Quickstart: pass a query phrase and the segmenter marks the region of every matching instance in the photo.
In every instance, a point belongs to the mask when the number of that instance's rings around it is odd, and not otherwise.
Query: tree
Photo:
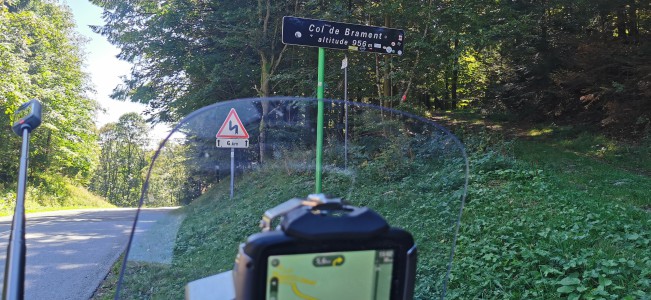
[[[143,173],[148,163],[146,157],[148,144],[147,131],[147,126],[143,117],[136,113],[127,113],[119,118],[118,123],[108,123],[100,129],[100,144],[101,148],[99,165],[91,184],[91,190],[106,198],[112,203],[118,206],[135,206],[140,198],[141,189],[145,179]]]
[[[357,0],[313,1],[219,1],[175,0],[158,3],[132,0],[95,0],[105,11],[106,26],[95,29],[122,49],[121,57],[136,64],[129,79],[115,91],[115,97],[149,104],[152,121],[173,121],[198,108],[220,100],[242,97],[284,95],[315,96],[316,52],[314,48],[287,46],[280,44],[281,17],[288,15],[406,29],[405,52],[402,56],[382,56],[365,53],[349,53],[349,91],[353,99],[393,107],[402,99],[411,105],[423,104],[429,109],[455,109],[461,100],[482,100],[484,107],[538,120],[591,115],[595,122],[628,122],[647,123],[648,114],[624,114],[630,110],[637,112],[648,110],[646,81],[630,79],[644,77],[648,64],[644,54],[649,33],[649,4],[640,0],[590,1],[549,0],[540,2],[468,0],[457,1]],[[328,51],[326,58],[326,97],[340,98],[343,91],[343,79],[338,67],[344,53],[340,51]],[[596,55],[612,62],[612,71],[605,72],[588,66]],[[266,125],[263,121],[259,134],[260,158],[265,158]],[[264,119],[270,109],[265,102],[262,106]],[[632,107],[622,99],[636,98]],[[595,74],[610,74],[601,78],[588,78]],[[580,102],[581,97],[600,101]]]
[[[486,101],[516,116],[537,120],[578,120],[598,125],[612,133],[619,135],[624,134],[629,138],[641,135],[650,127],[651,104],[648,100],[651,95],[651,86],[645,84],[651,65],[648,55],[648,38],[651,34],[651,24],[638,16],[650,16],[651,6],[643,1],[567,1],[557,0],[538,2],[513,2],[501,4],[507,26],[512,34],[500,36],[500,47],[496,54],[499,62],[494,69],[493,78],[493,91]]]
[[[74,31],[73,19],[69,10],[53,1],[39,0],[25,1],[0,1],[0,121],[3,125],[0,131],[0,154],[3,158],[0,163],[0,183],[14,182],[13,176],[18,168],[18,153],[20,139],[16,138],[10,130],[11,116],[19,105],[35,97],[43,103],[43,124],[33,136],[32,143],[32,157],[30,165],[32,169],[33,179],[47,185],[46,178],[53,180],[62,176],[68,177],[78,184],[86,184],[92,173],[96,159],[96,134],[93,119],[97,106],[94,101],[85,96],[89,88],[87,75],[82,72],[83,55],[81,49],[83,41]]]
[[[160,152],[157,157],[148,182],[148,191],[145,204],[152,206],[172,206],[189,203],[202,193],[201,189],[197,194],[196,183],[192,179],[189,166],[189,161],[187,146],[178,144],[171,139]],[[208,174],[206,177],[213,179],[217,176],[213,168],[213,174]]]

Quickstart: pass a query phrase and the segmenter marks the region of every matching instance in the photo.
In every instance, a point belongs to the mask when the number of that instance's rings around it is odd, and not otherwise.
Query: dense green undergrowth
[[[531,137],[511,141],[494,132],[471,130],[462,135],[470,153],[471,173],[468,201],[465,208],[447,295],[447,299],[651,299],[651,180],[648,175],[649,169],[638,155],[649,151],[644,145],[624,146],[597,135],[585,133],[567,135],[541,128],[532,131]],[[184,285],[188,282],[231,269],[238,245],[248,235],[258,231],[258,222],[263,211],[289,198],[312,192],[314,181],[310,172],[280,164],[273,168],[254,172],[238,181],[235,199],[229,200],[225,182],[209,191],[184,210],[187,217],[178,233],[172,266],[130,262],[128,292],[135,298],[146,298],[164,295],[174,298],[182,298]],[[414,233],[422,249],[435,249],[420,257],[416,299],[432,299],[441,292],[440,280],[445,268],[445,259],[432,253],[446,251],[435,248],[445,243],[448,235],[422,228],[447,228],[442,224],[436,224],[437,220],[449,218],[449,207],[413,200],[419,189],[441,190],[430,186],[459,186],[455,179],[448,181],[432,174],[452,172],[441,167],[415,163],[406,167],[396,161],[396,154],[386,151],[365,164],[352,189],[336,191],[351,199],[365,199],[354,204],[372,206],[394,224],[406,228]],[[324,187],[350,187],[350,177],[334,173],[324,178]],[[384,174],[388,168],[397,173],[397,180],[379,182],[373,176]],[[408,204],[392,200],[413,199]],[[376,201],[378,193],[387,201]]]
[[[573,132],[567,128],[538,128],[530,131],[530,136],[510,143],[488,143],[472,141],[477,137],[470,137],[472,175],[468,201],[465,211],[454,265],[449,298],[454,299],[651,299],[651,179],[649,175],[649,148],[643,145],[633,146],[620,144],[595,134]]]

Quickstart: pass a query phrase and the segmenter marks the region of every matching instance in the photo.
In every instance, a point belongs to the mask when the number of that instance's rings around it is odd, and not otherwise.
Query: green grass
[[[74,209],[91,208],[110,208],[115,207],[103,198],[93,194],[84,188],[76,186],[65,180],[57,181],[56,192],[42,186],[27,186],[25,209],[27,213]],[[11,190],[0,194],[0,216],[13,215],[16,197],[15,190]]]
[[[520,130],[521,138],[511,142],[504,133],[468,128],[481,123],[472,120],[472,116],[465,116],[467,127],[461,131],[471,157],[471,183],[448,292],[447,299],[651,299],[651,184],[648,146],[622,144],[577,128],[552,126]],[[248,235],[258,231],[258,220],[264,210],[292,197],[312,192],[313,184],[311,172],[298,172],[280,164],[239,179],[236,197],[231,202],[225,182],[209,191],[184,210],[187,216],[178,234],[172,265],[131,262],[127,277],[131,279],[126,293],[135,298],[181,298],[187,282],[231,269],[238,245]],[[446,228],[436,220],[450,218],[444,207],[418,201],[418,190],[436,191],[445,186],[458,186],[458,182],[439,175],[451,172],[441,166],[415,163],[402,168],[390,150],[365,163],[352,189],[347,189],[349,177],[330,174],[324,178],[324,187],[342,187],[334,191],[351,199],[365,199],[354,204],[372,206],[394,224],[413,231],[422,249],[431,249],[450,236],[445,233],[423,230],[424,226]],[[444,271],[445,259],[432,253],[420,256],[416,299],[433,299],[440,291],[439,280]],[[389,180],[379,180],[388,170],[397,174]],[[507,126],[490,126],[497,130]]]
[[[124,254],[122,254],[113,265],[109,271],[109,273],[105,279],[100,285],[93,295],[90,299],[93,300],[107,300],[114,299],[114,296],[122,264],[124,258]]]
[[[232,269],[239,244],[245,241],[247,236],[260,231],[258,225],[264,211],[292,198],[312,193],[314,188],[314,174],[310,170],[313,165],[309,158],[304,166],[287,166],[286,162],[297,162],[306,157],[313,158],[312,154],[295,153],[298,158],[282,160],[266,164],[264,168],[239,178],[234,200],[228,198],[228,182],[223,182],[203,195],[184,209],[187,216],[178,233],[171,265],[140,262],[129,262],[124,294],[128,298],[183,298],[183,286],[191,281]],[[339,169],[327,169],[323,181],[324,191],[345,197],[357,205],[370,206],[388,219],[392,225],[404,228],[412,232],[420,247],[419,283],[417,293],[422,298],[431,298],[440,292],[449,256],[449,248],[459,207],[459,190],[463,184],[460,161],[447,159],[441,156],[425,158],[409,157],[400,152],[404,144],[395,143],[372,160],[363,161],[355,174]],[[447,178],[434,182],[429,181],[433,177]]]
[[[488,153],[507,153],[498,159],[484,159],[476,152],[473,161],[473,182],[463,220],[462,232],[453,269],[450,298],[471,299],[651,299],[651,181],[649,177],[648,156],[641,159],[637,153],[648,153],[648,148],[622,145],[599,135],[572,132],[572,128],[554,129],[533,129],[530,136],[498,147],[483,149]]]

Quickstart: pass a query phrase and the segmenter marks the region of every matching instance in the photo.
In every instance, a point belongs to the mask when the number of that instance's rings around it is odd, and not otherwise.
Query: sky
[[[85,71],[90,74],[96,93],[92,97],[97,100],[105,112],[98,112],[96,123],[99,128],[105,124],[111,122],[117,122],[120,116],[129,112],[136,112],[140,113],[146,108],[142,104],[125,101],[112,100],[110,97],[113,89],[122,82],[120,76],[128,75],[132,64],[115,58],[120,51],[107,41],[105,37],[95,33],[89,28],[89,25],[103,25],[104,23],[101,17],[102,9],[92,4],[87,0],[62,0],[61,2],[69,6],[72,10],[77,27],[77,31],[90,40],[85,46],[86,58]]]
[[[84,69],[90,76],[95,92],[90,96],[99,103],[103,110],[99,112],[95,121],[97,128],[101,128],[105,124],[118,121],[119,117],[126,113],[133,112],[141,113],[146,109],[145,105],[128,101],[111,100],[110,95],[115,87],[122,83],[121,76],[129,76],[131,64],[116,57],[120,50],[108,42],[105,37],[93,32],[88,25],[103,25],[102,14],[102,9],[92,4],[87,0],[58,0],[62,3],[67,5],[71,8],[77,28],[77,32],[88,39],[84,51],[86,55]],[[150,146],[153,148],[157,147],[160,140],[167,136],[171,128],[163,124],[157,124],[147,133],[150,139]]]

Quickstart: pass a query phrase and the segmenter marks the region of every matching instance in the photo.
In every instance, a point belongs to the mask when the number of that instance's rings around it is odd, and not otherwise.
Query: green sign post
[[[323,100],[324,96],[324,80],[325,58],[325,48],[319,48],[318,53],[318,74],[317,81],[318,79],[317,92],[318,105],[317,128],[316,155],[316,178],[315,193],[321,193],[322,187],[321,183],[322,175],[322,152],[323,144],[324,110],[324,104]]]
[[[284,44],[318,47],[318,80],[317,91],[318,107],[316,153],[316,178],[315,193],[321,193],[322,187],[322,165],[324,110],[324,105],[323,101],[324,95],[325,48],[339,49],[352,51],[382,54],[393,54],[402,55],[404,44],[404,31],[399,29],[351,24],[321,20],[283,16],[282,40]]]

